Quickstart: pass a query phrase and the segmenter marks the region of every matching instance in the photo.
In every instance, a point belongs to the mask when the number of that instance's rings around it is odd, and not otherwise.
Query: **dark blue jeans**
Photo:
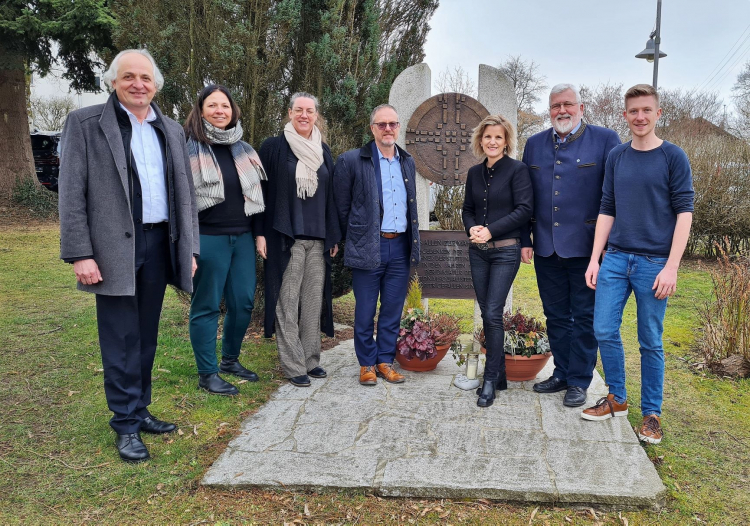
[[[504,333],[503,326],[503,315],[506,299],[520,265],[520,244],[505,247],[482,250],[472,246],[469,250],[469,256],[473,285],[482,316],[486,345],[486,361],[484,379],[495,381],[505,379]]]
[[[539,292],[547,322],[547,331],[555,366],[553,376],[571,385],[587,389],[591,382],[596,361],[598,344],[594,334],[593,321],[594,315],[595,291],[587,287],[585,281],[585,273],[589,263],[589,257],[562,258],[554,253],[547,257],[535,255],[534,262]]]
[[[355,350],[360,366],[371,366],[381,363],[393,363],[403,307],[409,283],[410,267],[410,240],[405,234],[392,239],[380,238],[380,249],[381,263],[377,269],[352,269],[355,304],[354,340]],[[379,297],[380,301],[377,330],[377,341],[373,338],[374,318]]]

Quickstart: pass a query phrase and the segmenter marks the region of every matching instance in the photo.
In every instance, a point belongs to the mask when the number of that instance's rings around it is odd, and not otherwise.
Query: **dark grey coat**
[[[135,238],[126,164],[126,155],[114,105],[118,100],[112,95],[107,103],[80,109],[69,114],[62,133],[59,184],[59,202],[61,237],[61,259],[72,260],[93,255],[104,280],[94,285],[79,284],[77,289],[98,294],[120,296],[135,296]],[[164,116],[153,102],[153,108],[163,123],[166,134],[166,152],[171,158],[174,189],[174,208],[170,221],[170,234],[171,250],[174,255],[174,272],[170,272],[169,283],[187,292],[192,292],[192,254],[199,254],[199,242],[197,210],[190,166],[183,129],[178,123]]]

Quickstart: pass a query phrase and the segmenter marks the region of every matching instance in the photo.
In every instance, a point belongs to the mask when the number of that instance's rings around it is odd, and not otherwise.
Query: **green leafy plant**
[[[413,309],[418,309],[421,313],[423,308],[422,301],[422,289],[418,274],[414,274],[411,279],[408,288],[403,310],[402,317],[405,317],[407,312]]]
[[[514,315],[506,311],[503,316],[504,332],[504,353],[514,356],[519,355],[529,357],[538,354],[545,354],[550,351],[549,343],[544,323],[531,316],[523,314],[519,308]],[[474,338],[482,347],[486,349],[486,341],[483,327],[474,333]]]

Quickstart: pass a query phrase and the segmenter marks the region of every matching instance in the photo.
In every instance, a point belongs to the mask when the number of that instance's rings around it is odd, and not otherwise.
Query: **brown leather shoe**
[[[616,401],[613,394],[609,394],[604,398],[600,398],[594,406],[586,409],[581,412],[581,417],[586,420],[597,421],[603,420],[617,416],[627,416],[628,412],[628,408],[627,401],[621,404]]]
[[[360,366],[360,372],[359,383],[362,385],[376,385],[377,381],[375,370],[375,366]]]
[[[660,423],[660,417],[656,415],[648,415],[644,417],[642,425],[638,431],[638,436],[640,440],[651,444],[659,444],[663,437],[663,432]]]
[[[377,376],[381,377],[390,383],[402,383],[405,381],[405,377],[394,370],[392,364],[386,363],[381,363],[376,365]]]

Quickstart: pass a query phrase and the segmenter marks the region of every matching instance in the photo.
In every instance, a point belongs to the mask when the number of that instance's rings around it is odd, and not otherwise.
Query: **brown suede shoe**
[[[405,377],[394,370],[392,364],[386,363],[381,363],[376,366],[377,376],[381,377],[390,383],[402,383],[405,381]]]
[[[659,444],[663,437],[663,432],[660,423],[660,417],[656,415],[648,415],[644,417],[642,425],[638,431],[638,436],[641,441],[653,444]]]
[[[628,413],[628,408],[627,401],[621,404],[615,401],[613,394],[609,394],[604,398],[600,398],[594,406],[586,409],[581,412],[581,417],[586,420],[597,421],[603,420],[617,416],[626,416]]]
[[[360,366],[360,374],[359,383],[362,385],[376,385],[377,381],[375,370],[375,366]]]

